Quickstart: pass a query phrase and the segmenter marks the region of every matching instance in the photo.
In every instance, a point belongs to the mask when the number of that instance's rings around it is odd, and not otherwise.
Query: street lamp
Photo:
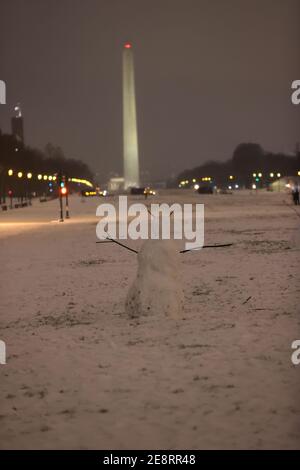
[[[13,170],[11,169],[8,170],[8,175],[11,176],[13,175]]]
[[[30,173],[27,173],[27,178],[30,179],[32,178],[32,173],[28,172]]]
[[[21,178],[22,178],[23,174],[21,171],[19,172],[18,173],[18,177]]]

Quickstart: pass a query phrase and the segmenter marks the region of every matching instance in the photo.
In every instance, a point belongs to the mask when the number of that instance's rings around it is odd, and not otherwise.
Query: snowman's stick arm
[[[106,240],[100,241],[95,242],[98,243],[111,243],[109,242],[115,243],[120,246],[127,249],[128,250],[137,254],[139,252],[131,248],[112,238],[111,238],[108,236]]]
[[[202,248],[216,248],[232,246],[233,244],[231,243],[227,243],[229,244],[223,244],[209,245],[205,245],[202,247],[183,250],[180,251],[180,253],[185,253],[187,252],[200,250]]]
[[[115,239],[111,238],[108,236],[106,240],[97,241],[96,243],[115,243],[120,246],[134,253],[138,254],[138,251],[131,248]],[[200,250],[202,248],[216,248],[232,246],[234,244],[230,243],[227,243],[229,244],[208,245],[205,245],[202,247],[183,250],[180,251],[180,253],[187,253],[187,252]]]

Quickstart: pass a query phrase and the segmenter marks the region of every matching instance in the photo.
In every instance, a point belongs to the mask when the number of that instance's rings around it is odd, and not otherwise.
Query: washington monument
[[[137,130],[136,103],[135,96],[134,65],[133,59],[132,46],[130,43],[125,43],[123,51],[123,141],[124,163],[124,185],[125,189],[132,187],[139,187],[140,183],[139,172],[138,143]]]

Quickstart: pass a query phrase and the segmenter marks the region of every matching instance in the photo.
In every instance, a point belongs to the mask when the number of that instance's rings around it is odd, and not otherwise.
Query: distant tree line
[[[21,171],[42,174],[53,175],[60,171],[70,177],[84,178],[89,180],[93,180],[93,175],[88,165],[79,160],[65,157],[61,148],[48,143],[43,151],[38,150],[24,145],[11,135],[3,134],[0,129],[0,172],[4,170],[13,169],[17,171]]]
[[[16,198],[22,201],[30,199],[35,196],[43,196],[58,197],[58,184],[60,177],[85,179],[93,182],[93,175],[87,164],[79,160],[75,159],[66,158],[61,148],[48,143],[43,151],[26,146],[12,135],[2,134],[0,129],[0,203],[5,203],[7,197],[11,197]],[[78,185],[75,183],[69,183],[70,190],[78,190]],[[52,179],[54,175],[58,175],[56,179]]]
[[[224,187],[228,186],[231,177],[242,186],[250,187],[253,182],[253,173],[261,173],[263,182],[272,181],[271,174],[276,178],[277,174],[284,176],[296,176],[300,168],[300,153],[298,150],[293,156],[282,153],[274,153],[265,151],[259,144],[253,143],[242,143],[236,147],[231,159],[224,162],[209,161],[192,169],[188,169],[181,172],[172,184],[178,186],[181,181],[189,181],[190,186],[194,178],[198,181],[206,177],[212,178],[212,183],[220,187]]]

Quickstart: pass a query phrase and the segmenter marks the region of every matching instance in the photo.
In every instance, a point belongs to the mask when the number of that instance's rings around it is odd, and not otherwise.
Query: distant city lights
[[[40,181],[57,181],[57,176],[55,175],[49,175],[37,174],[35,177]],[[93,184],[89,181],[85,179],[75,178],[68,178],[68,181],[80,184],[83,184],[89,187],[94,188]],[[23,171],[18,171],[11,168],[7,170],[7,175],[12,177],[15,173],[19,179],[23,177]],[[26,174],[27,179],[32,179],[33,177],[33,173],[29,170]]]

